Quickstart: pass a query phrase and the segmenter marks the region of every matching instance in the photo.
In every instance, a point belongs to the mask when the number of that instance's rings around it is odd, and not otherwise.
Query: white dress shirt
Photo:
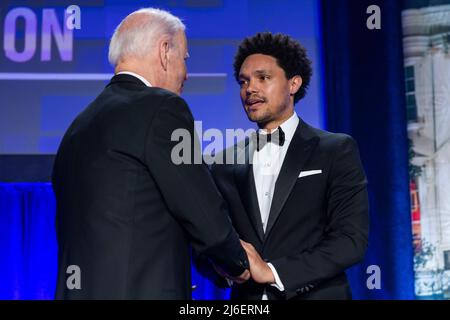
[[[133,76],[137,78],[143,82],[147,87],[152,87],[151,83],[146,79],[142,76],[133,72],[127,71],[123,71],[119,72],[115,75],[125,74]]]
[[[275,184],[284,160],[291,141],[299,123],[299,119],[295,111],[293,115],[283,123],[280,126],[285,134],[285,141],[282,147],[274,143],[268,143],[259,151],[253,151],[253,172],[259,207],[264,231],[266,230],[268,220],[275,188]],[[284,287],[274,266],[269,261],[268,265],[271,269],[276,282],[272,285],[276,287],[279,291],[284,291]],[[264,134],[269,133],[260,128],[259,133]],[[266,293],[264,293],[262,299],[267,300],[268,298]]]

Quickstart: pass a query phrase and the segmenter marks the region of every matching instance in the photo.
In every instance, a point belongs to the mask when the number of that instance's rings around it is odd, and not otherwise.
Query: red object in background
[[[410,183],[411,206],[411,208],[412,222],[420,222],[420,210],[419,193],[418,191],[416,182],[413,180],[411,180]]]
[[[419,190],[418,192],[417,184],[415,180],[410,180],[410,186],[411,208],[412,229],[413,237],[413,244],[415,253],[418,253],[421,249],[422,245],[421,232],[421,225],[420,221],[421,217],[420,211]]]

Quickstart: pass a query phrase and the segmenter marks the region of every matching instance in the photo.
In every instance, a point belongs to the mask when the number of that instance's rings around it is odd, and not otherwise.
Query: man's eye
[[[267,80],[271,78],[267,75],[262,75],[261,77],[260,75],[260,80]]]
[[[238,82],[240,86],[242,86],[246,84],[248,82],[245,80],[239,80]]]

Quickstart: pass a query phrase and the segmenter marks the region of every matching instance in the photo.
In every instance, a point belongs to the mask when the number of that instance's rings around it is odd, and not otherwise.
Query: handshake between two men
[[[247,268],[240,276],[230,276],[215,266],[220,275],[241,285],[233,286],[230,298],[240,300],[273,299],[351,299],[351,293],[345,270],[363,259],[368,242],[369,223],[367,183],[355,140],[348,135],[330,133],[310,126],[297,115],[293,106],[305,96],[312,74],[312,67],[305,48],[297,41],[284,34],[258,33],[241,41],[232,66],[243,108],[249,120],[258,126],[258,134],[243,145],[237,144],[229,148],[233,159],[244,159],[243,163],[229,162],[225,151],[225,162],[218,161],[209,167],[173,161],[178,145],[173,134],[183,128],[194,138],[195,126],[193,116],[186,102],[180,97],[187,75],[186,60],[189,56],[184,24],[180,19],[161,9],[144,8],[130,14],[117,27],[110,42],[108,58],[114,68],[115,75],[99,96],[75,119],[62,139],[54,164],[52,179],[57,205],[56,220],[58,243],[58,274],[56,299],[191,299],[190,248],[198,254],[198,266],[216,281],[218,274],[211,275],[210,263],[201,264],[204,255],[235,275]],[[75,263],[84,272],[81,290],[73,290],[67,286],[67,268]],[[272,260],[265,262],[251,244],[240,241],[247,254],[248,265],[237,236],[264,246],[264,255]],[[191,140],[189,150],[200,151]]]
[[[275,283],[275,278],[273,274],[272,270],[267,262],[263,260],[252,244],[246,242],[242,240],[240,240],[242,246],[245,250],[248,258],[249,264],[249,269],[245,270],[240,276],[234,277],[229,275],[216,265],[214,265],[215,270],[223,277],[234,283],[240,284],[246,282],[251,278],[257,283],[266,284],[270,284]]]

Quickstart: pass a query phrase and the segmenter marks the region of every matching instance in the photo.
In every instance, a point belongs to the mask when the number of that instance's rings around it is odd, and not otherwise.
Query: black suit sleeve
[[[351,137],[345,136],[339,144],[331,166],[328,185],[328,222],[323,239],[315,246],[305,251],[297,253],[271,261],[275,268],[285,288],[287,298],[294,296],[299,288],[310,288],[341,273],[347,268],[363,259],[368,241],[368,230],[369,226],[368,211],[368,199],[366,187],[366,180],[356,143]]]
[[[231,224],[225,203],[214,183],[206,165],[202,162],[201,151],[194,127],[193,117],[186,103],[179,96],[171,96],[163,102],[153,120],[148,132],[145,161],[161,192],[170,211],[189,236],[194,250],[199,254],[205,255],[231,275],[236,276],[241,274],[248,266],[247,256],[240,244],[238,236]],[[174,164],[172,157],[172,152],[176,156],[180,152],[173,152],[175,146],[180,143],[187,147],[182,153],[191,161],[180,164]],[[182,130],[190,136],[189,140],[172,141],[172,133],[176,130]],[[201,163],[194,163],[193,159]],[[197,144],[195,149],[193,144]]]

